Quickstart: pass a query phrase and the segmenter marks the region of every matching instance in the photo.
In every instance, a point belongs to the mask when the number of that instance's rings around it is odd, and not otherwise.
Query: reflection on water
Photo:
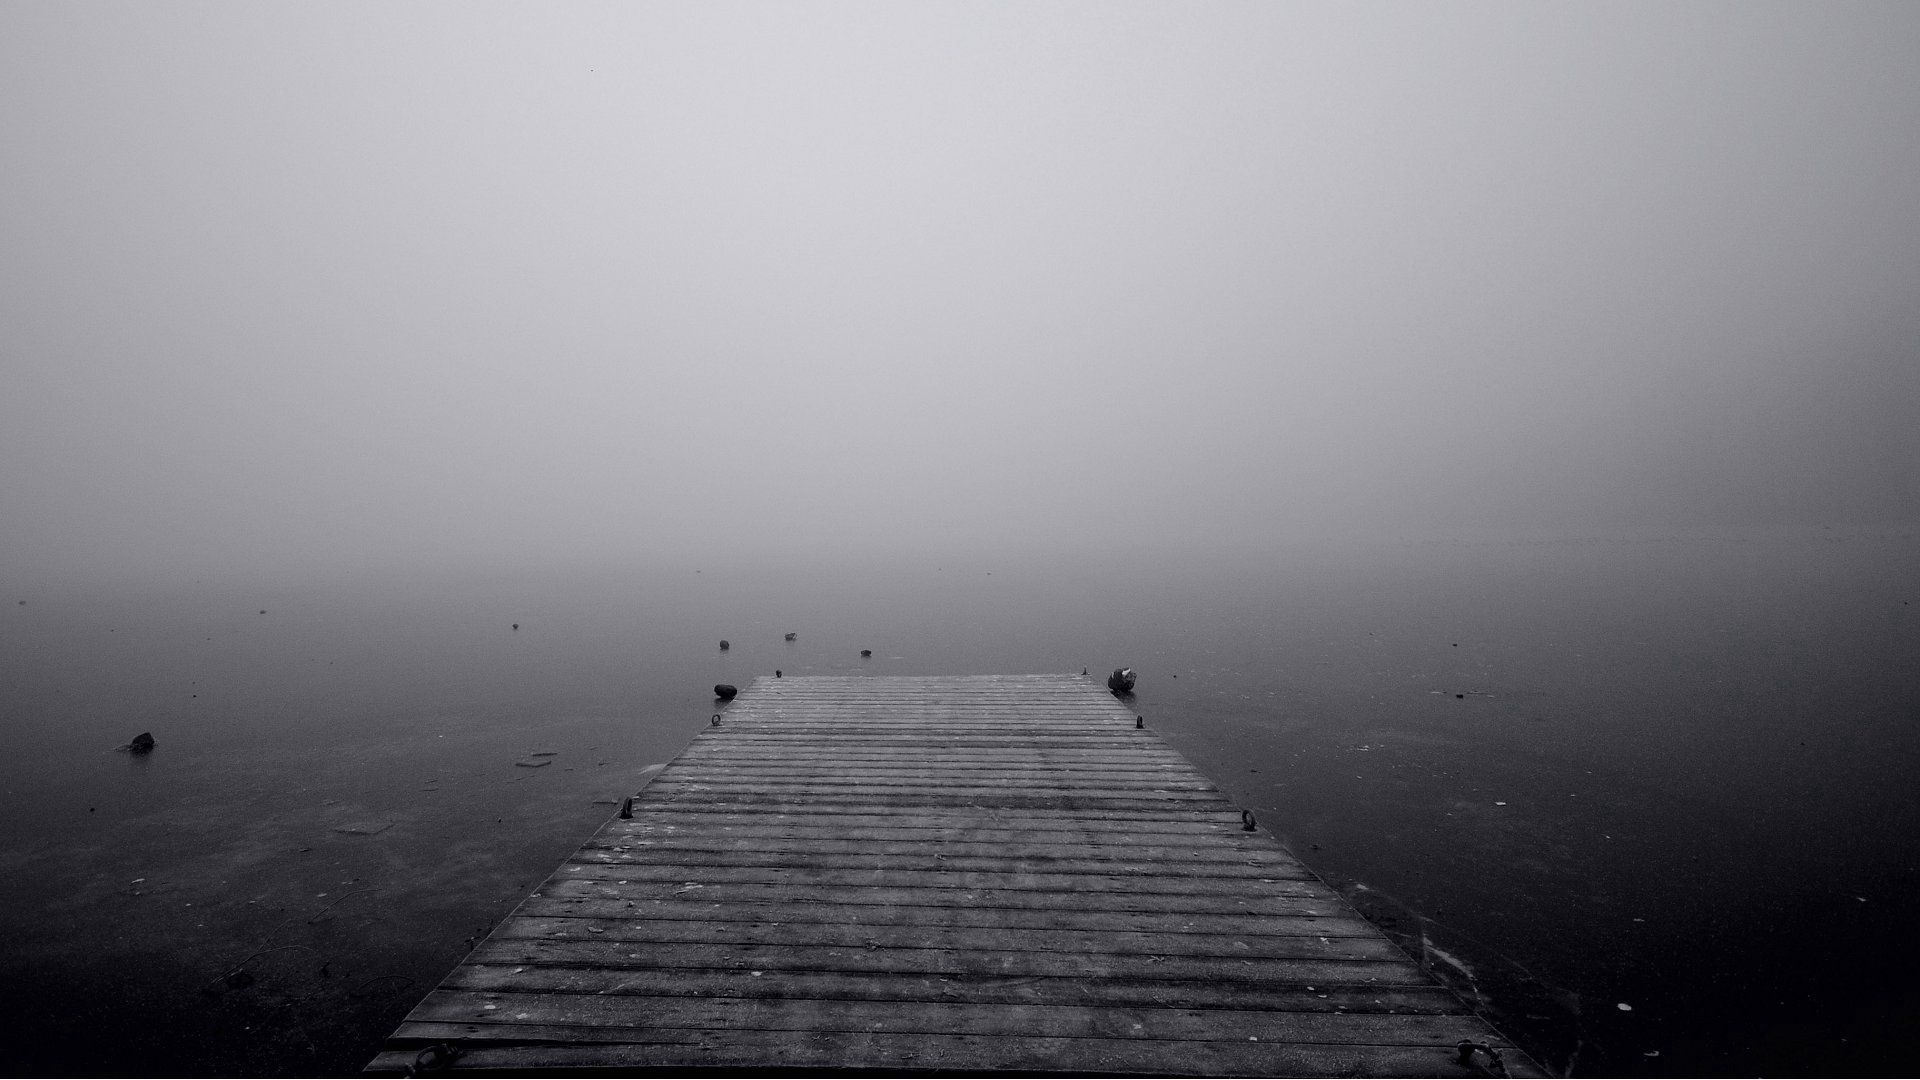
[[[1558,1071],[1647,1074],[1866,1071],[1900,1060],[1920,1006],[1902,978],[1916,958],[1895,913],[1917,882],[1920,571],[1911,535],[1820,534],[1408,545],[1223,561],[914,561],[855,566],[670,567],[467,580],[32,590],[0,609],[0,718],[15,756],[4,785],[0,943],[11,1006],[63,1047],[61,1063],[151,1073],[166,1064],[270,1072],[357,1068],[414,1001],[612,810],[647,765],[673,756],[706,718],[709,687],[772,672],[905,674],[1140,669],[1136,710],[1371,917]],[[159,741],[146,759],[112,751],[144,729]]]

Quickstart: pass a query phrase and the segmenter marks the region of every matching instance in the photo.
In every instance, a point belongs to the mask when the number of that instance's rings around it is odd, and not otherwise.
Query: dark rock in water
[[[130,752],[136,754],[143,754],[151,752],[155,747],[156,741],[150,733],[143,732],[130,741],[125,748]]]
[[[719,649],[723,651],[730,649],[730,642],[723,638],[719,643]]]
[[[714,685],[714,693],[717,698],[724,701],[733,699],[738,694],[738,688],[731,684],[722,683]]]
[[[859,652],[862,658],[870,658],[873,652],[869,649],[863,649]]]
[[[1132,668],[1124,668],[1115,670],[1106,680],[1110,690],[1116,694],[1124,694],[1131,693],[1136,683],[1137,673]]]
[[[791,632],[789,632],[784,634],[784,640],[788,642],[792,642],[796,640],[798,634]]]

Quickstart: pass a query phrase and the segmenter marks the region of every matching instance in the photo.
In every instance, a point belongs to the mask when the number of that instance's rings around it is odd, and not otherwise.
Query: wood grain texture
[[[635,796],[630,819],[609,820],[411,1013],[367,1070],[400,1073],[436,1043],[456,1049],[451,1070],[782,1068],[932,1069],[1183,1075],[1480,1076],[1457,1062],[1462,1039],[1497,1046],[1514,1075],[1540,1075],[1535,1066],[1261,831],[1247,831],[1229,797],[1147,729],[1092,676],[810,677],[756,680]]]

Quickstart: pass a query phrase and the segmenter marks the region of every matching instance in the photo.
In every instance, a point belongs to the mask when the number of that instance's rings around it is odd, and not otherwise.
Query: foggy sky
[[[1378,536],[1478,526],[1540,530],[1914,520],[1920,479],[1920,6],[1909,4],[838,5],[12,3],[0,17],[0,570],[483,563],[783,549],[1109,548],[1140,544],[1254,546],[1277,535]]]

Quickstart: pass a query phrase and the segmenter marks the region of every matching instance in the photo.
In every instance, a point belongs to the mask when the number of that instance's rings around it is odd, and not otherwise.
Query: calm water
[[[9,1060],[19,1071],[351,1072],[464,951],[608,815],[647,764],[672,758],[707,719],[710,685],[773,672],[974,673],[1140,668],[1137,710],[1316,869],[1558,1073],[1659,1075],[1907,1072],[1920,1003],[1908,976],[1920,954],[1900,909],[1920,882],[1920,549],[1910,532],[1813,533],[1395,545],[1235,560],[961,561],[674,567],[459,578],[48,586],[14,582],[0,609],[0,724],[11,752],[0,798],[0,984],[29,1048]],[[111,750],[146,729],[160,744],[146,759]],[[515,765],[533,751],[554,752],[542,769]]]

